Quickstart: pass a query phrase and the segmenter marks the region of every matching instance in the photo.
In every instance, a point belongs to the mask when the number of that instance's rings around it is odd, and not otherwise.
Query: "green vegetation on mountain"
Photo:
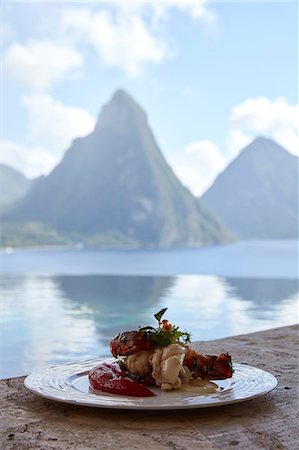
[[[116,92],[111,101],[104,106],[94,131],[86,137],[75,140],[59,165],[48,176],[38,179],[25,197],[17,202],[13,210],[5,216],[5,221],[20,225],[36,223],[55,231],[63,239],[103,245],[121,245],[153,247],[184,246],[192,246],[219,243],[231,240],[231,234],[211,211],[195,199],[191,194],[180,182],[164,159],[148,124],[145,112],[126,92],[121,90]]]
[[[260,137],[255,140],[242,151],[239,155],[217,178],[214,183],[203,196],[202,199],[240,239],[265,239],[298,238],[298,157],[292,155],[272,140]]]
[[[72,244],[71,240],[65,236],[61,236],[56,230],[44,224],[36,222],[15,223],[7,222],[3,222],[1,228],[1,246],[6,247],[21,247],[45,245],[61,245]]]

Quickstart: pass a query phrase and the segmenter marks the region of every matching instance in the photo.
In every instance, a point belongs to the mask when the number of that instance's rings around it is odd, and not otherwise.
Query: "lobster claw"
[[[210,379],[226,379],[232,377],[233,372],[233,368],[231,360],[231,356],[227,353],[228,354],[220,354],[215,361],[213,365],[212,374],[213,378]]]
[[[121,356],[127,356],[131,354],[152,349],[153,347],[151,341],[147,337],[145,332],[141,331],[127,331],[118,334],[111,340],[110,344],[110,348],[111,352],[114,357]]]

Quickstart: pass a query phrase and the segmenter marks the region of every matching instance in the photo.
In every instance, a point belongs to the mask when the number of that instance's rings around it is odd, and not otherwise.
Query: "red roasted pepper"
[[[145,397],[154,396],[155,394],[146,387],[133,381],[125,375],[117,363],[104,363],[92,369],[89,373],[89,383],[93,389],[111,393],[113,394],[131,396],[141,397]]]

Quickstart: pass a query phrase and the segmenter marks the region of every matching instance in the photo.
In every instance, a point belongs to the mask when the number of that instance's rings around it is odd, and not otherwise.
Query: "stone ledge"
[[[202,353],[217,353],[228,351],[236,362],[249,364],[267,370],[278,378],[278,386],[274,391],[260,398],[243,403],[223,407],[184,411],[162,412],[151,412],[115,411],[73,406],[49,401],[33,395],[23,386],[24,377],[0,380],[1,394],[0,421],[0,448],[5,450],[14,449],[72,449],[81,450],[94,449],[167,450],[258,449],[298,449],[298,426],[296,415],[298,408],[298,361],[297,356],[298,326],[291,326],[240,336],[194,344]]]

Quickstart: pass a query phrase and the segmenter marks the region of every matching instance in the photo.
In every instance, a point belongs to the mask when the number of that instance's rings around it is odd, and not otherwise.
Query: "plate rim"
[[[52,394],[43,392],[31,383],[37,376],[51,370],[62,368],[74,367],[73,371],[65,376],[65,381],[72,376],[81,376],[97,364],[106,361],[115,361],[115,359],[107,357],[79,361],[49,366],[45,368],[36,370],[27,376],[24,381],[25,387],[34,394],[49,400],[65,404],[103,409],[118,410],[123,410],[161,411],[199,409],[217,407],[246,402],[260,397],[272,391],[277,387],[278,381],[274,375],[263,369],[244,363],[233,363],[233,367],[238,370],[242,370],[242,368],[252,369],[258,373],[266,375],[273,383],[262,391],[242,398],[231,398],[217,402],[203,403],[193,403],[177,405],[165,404],[160,405],[138,404],[124,404],[94,403],[89,401],[87,397],[79,400],[72,398],[62,398],[55,396],[55,393]],[[138,399],[140,398],[110,394],[112,397],[127,399]],[[78,371],[75,367],[83,364],[91,364],[90,369],[82,368]],[[96,395],[101,398],[100,390]],[[67,396],[68,392],[60,390]],[[233,385],[228,389],[233,389]],[[108,396],[104,393],[103,397]],[[208,393],[205,397],[209,397]],[[209,394],[214,396],[217,394]],[[233,380],[234,376],[230,379]]]

